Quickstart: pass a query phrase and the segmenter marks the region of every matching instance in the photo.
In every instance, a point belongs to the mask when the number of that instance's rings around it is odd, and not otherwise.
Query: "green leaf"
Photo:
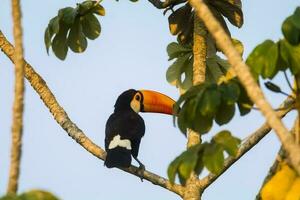
[[[230,81],[226,83],[223,82],[220,86],[219,84],[219,89],[221,93],[222,97],[222,99],[225,103],[229,105],[233,105],[236,101],[237,102],[240,95],[240,89],[238,84],[234,81]]]
[[[238,106],[240,113],[240,115],[243,116],[249,113],[250,112],[253,105],[253,104],[248,95],[247,94],[247,93],[243,86],[239,83],[240,91],[240,93],[239,98],[237,104],[238,102]]]
[[[229,20],[231,24],[240,28],[243,24],[243,13],[241,9],[241,4],[237,5],[234,2],[226,0],[219,0],[217,1],[209,1],[209,3],[213,5],[219,12]]]
[[[292,21],[295,27],[299,29],[300,31],[300,7],[297,7],[293,15],[292,16]]]
[[[59,20],[60,19],[63,23],[65,27],[65,25],[68,26],[72,26],[73,22],[74,23],[76,15],[77,15],[77,13],[75,9],[71,7],[65,7],[67,8],[60,9],[58,13]]]
[[[231,39],[234,46],[241,56],[242,56],[244,51],[244,47],[241,41],[238,40],[234,38]]]
[[[235,105],[233,104],[227,104],[223,102],[222,101],[221,105],[220,105],[215,117],[215,121],[218,125],[222,125],[227,123],[233,118],[235,111]]]
[[[182,6],[173,12],[168,18],[169,24],[169,28],[172,35],[176,35],[183,32],[187,25],[189,25],[185,22],[188,21],[189,17],[190,17],[192,8],[191,7],[189,4],[184,4],[186,5]]]
[[[300,69],[300,44],[296,46],[294,46],[290,44],[285,40],[281,40],[280,43],[280,53],[285,63],[287,63],[287,64],[291,71],[293,75],[295,75],[299,73]]]
[[[186,91],[187,90],[192,87],[193,83],[192,81],[193,77],[193,59],[189,59],[187,64],[184,67],[184,72],[185,76],[183,81],[181,81],[179,87],[180,85],[180,88]]]
[[[99,4],[98,4],[95,6],[94,7],[92,10],[92,12],[96,14],[101,16],[105,16],[105,11],[104,7]]]
[[[230,156],[236,156],[238,152],[238,150],[241,140],[231,135],[232,134],[228,131],[221,131],[213,137],[213,141],[223,147]]]
[[[51,45],[51,42],[53,35],[58,33],[59,31],[59,17],[57,16],[53,18],[52,18],[49,23],[47,28],[46,28],[44,36],[44,40],[46,48],[47,54],[49,53],[49,49]]]
[[[263,78],[273,78],[278,71],[277,67],[276,69],[277,64],[278,54],[278,48],[276,44],[272,41],[270,40],[266,40],[255,48],[248,57],[246,61],[246,62],[251,69],[256,73],[262,75]]]
[[[222,147],[219,145],[213,143],[206,146],[203,153],[202,161],[207,169],[214,174],[219,174],[224,164],[224,157]]]
[[[60,200],[57,197],[49,192],[41,190],[32,190],[28,192],[26,192],[20,195],[20,199],[23,200]]]
[[[171,162],[168,168],[168,176],[171,183],[174,184],[176,175],[176,173],[178,173],[180,180],[181,183],[184,183],[187,178],[189,178],[190,175],[196,166],[198,159],[198,152],[202,147],[201,143],[197,145],[193,146],[182,153]]]
[[[73,52],[81,53],[82,52],[87,48],[87,40],[82,31],[82,26],[80,22],[80,19],[78,18],[73,25],[70,30],[70,32],[68,36],[68,45]]]
[[[281,91],[280,87],[277,85],[269,81],[264,83],[266,87],[267,88],[272,91],[278,93],[282,92]]]
[[[68,51],[67,38],[66,38],[68,30],[68,27],[62,25],[58,33],[54,38],[52,42],[52,49],[54,53],[59,59],[64,60],[66,57]]]
[[[167,51],[169,58],[169,60],[171,60],[178,57],[182,56],[184,54],[191,53],[192,51],[191,47],[184,46],[179,44],[175,42],[170,43],[167,47]]]
[[[203,96],[200,103],[200,111],[203,116],[208,116],[213,117],[218,109],[219,106],[221,102],[221,95],[218,89],[216,84],[212,84],[209,88],[207,88],[203,95]]]
[[[177,85],[179,81],[180,83],[181,81],[181,75],[186,64],[187,64],[188,60],[191,55],[191,53],[187,54],[186,54],[178,58],[168,69],[166,73],[166,78],[168,82],[172,85]]]
[[[97,38],[100,35],[101,31],[101,27],[99,22],[97,18],[92,14],[88,14],[83,17],[81,22],[82,24],[82,30],[85,36],[90,39],[93,40]]]
[[[49,49],[51,45],[51,38],[52,36],[48,27],[47,27],[44,34],[44,40],[46,48],[47,54],[49,54]]]
[[[290,44],[295,45],[299,44],[300,40],[300,30],[294,25],[294,21],[292,16],[291,16],[287,18],[286,19],[282,25],[282,31],[285,38]]]
[[[88,14],[94,11],[91,10],[95,8],[94,7],[95,1],[88,0],[86,1],[85,1],[79,4],[77,4],[77,8],[79,15],[84,16],[86,14]]]
[[[224,74],[219,64],[218,64],[215,56],[212,56],[214,57],[206,58],[207,71],[206,75],[206,79],[211,83],[218,83],[219,80]]]

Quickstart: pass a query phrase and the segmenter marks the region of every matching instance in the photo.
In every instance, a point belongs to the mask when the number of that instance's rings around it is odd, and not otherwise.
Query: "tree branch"
[[[224,163],[224,167],[221,171],[220,174],[216,175],[211,173],[207,176],[198,182],[199,187],[203,190],[204,190],[209,186],[229,168],[245,154],[251,149],[263,138],[272,130],[270,126],[269,126],[267,122],[265,122],[262,126],[249,136],[247,140],[240,147],[236,157],[231,157],[231,156],[226,159]],[[280,106],[279,108],[281,108],[276,113],[278,117],[283,118],[287,113],[291,111],[294,107],[295,100],[291,98],[287,98]]]
[[[149,2],[153,4],[153,6],[154,6],[159,9],[163,9],[166,8],[170,6],[174,6],[184,2],[186,2],[186,0],[167,0],[163,1],[157,0],[148,0]]]
[[[248,94],[251,99],[258,107],[262,113],[265,117],[268,123],[274,130],[281,142],[287,153],[293,167],[300,175],[300,146],[296,144],[294,139],[289,133],[289,132],[280,119],[277,117],[275,112],[265,98],[261,90],[256,82],[252,76],[248,67],[242,60],[241,56],[234,47],[229,37],[215,18],[209,9],[203,1],[204,0],[189,0],[189,3],[194,7],[195,11],[199,17],[203,20],[206,26],[215,39],[218,45],[222,50],[228,58],[230,65],[232,66],[241,82],[245,88]]]
[[[38,94],[57,122],[68,134],[68,135],[89,152],[96,157],[102,160],[105,160],[106,155],[105,151],[90,140],[76,124],[71,121],[64,109],[60,106],[55,97],[46,84],[42,77],[24,60],[25,66],[25,76],[31,85]],[[183,187],[177,184],[172,185],[168,180],[153,173],[145,170],[142,177],[152,183],[158,185],[175,193],[181,196],[183,195]],[[0,30],[0,49],[9,57],[12,62],[14,62],[17,60],[14,56],[14,48],[7,40]],[[140,177],[139,168],[132,166],[126,169],[122,168],[121,170],[125,171],[138,177]]]
[[[24,76],[23,49],[22,38],[21,15],[21,11],[20,7],[19,0],[12,0],[12,6],[13,28],[13,32],[15,44],[16,48],[14,58],[15,56],[15,94],[13,106],[12,134],[11,155],[10,167],[8,184],[7,189],[7,194],[16,194],[18,189],[18,184],[20,169],[20,163],[22,147],[22,142],[23,120],[23,110],[24,104],[23,106],[24,94]]]

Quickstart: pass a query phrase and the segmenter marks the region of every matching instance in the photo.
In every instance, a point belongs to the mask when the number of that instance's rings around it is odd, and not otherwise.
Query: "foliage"
[[[187,1],[183,1],[184,5],[180,7],[171,13],[168,18],[169,24],[170,33],[173,35],[178,35],[177,39],[179,43],[185,44],[190,43],[193,37],[194,23],[194,18],[195,14],[191,7],[188,3],[184,3]],[[237,27],[241,27],[243,23],[243,14],[241,8],[241,0],[217,0],[219,1],[211,0],[206,1],[208,6],[214,15],[221,24],[226,32],[230,35],[230,33],[226,23],[224,17],[228,19],[230,23]],[[204,25],[200,24],[201,28],[200,32],[204,35],[206,34],[206,29]]]
[[[76,8],[68,7],[59,10],[58,15],[51,19],[45,31],[44,39],[46,47],[47,53],[48,53],[50,47],[52,47],[53,52],[59,59],[64,60],[66,57],[69,48],[74,52],[79,53],[84,52],[87,47],[87,38],[91,40],[95,39],[100,35],[101,29],[100,23],[95,15],[105,16],[105,11],[103,7],[95,1],[88,0],[76,5]]]
[[[185,133],[188,128],[193,130],[201,134],[207,133],[211,128],[214,120],[217,124],[222,125],[227,123],[233,118],[235,111],[235,104],[237,104],[239,108],[241,116],[250,112],[252,104],[244,89],[236,79],[232,79],[225,82],[219,84],[206,82],[200,85],[194,86],[189,89],[186,93],[182,95],[176,103],[175,108],[179,114],[178,115],[177,123],[181,131]]]
[[[7,195],[0,198],[0,200],[59,200],[59,198],[58,198],[54,195],[49,192],[41,190],[30,190],[32,191],[25,192],[17,196],[15,195]]]
[[[289,16],[282,24],[282,31],[285,39],[281,39],[275,43],[271,40],[267,40],[257,46],[251,53],[247,58],[246,62],[251,69],[254,77],[258,78],[259,74],[264,79],[268,78],[271,79],[280,71],[284,71],[287,69],[289,69],[293,75],[297,75],[300,71],[300,6],[295,11],[293,15]]]
[[[231,135],[230,131],[221,131],[215,135],[209,143],[207,142],[200,144],[195,145],[191,147],[185,151],[174,160],[171,163],[168,168],[168,176],[172,184],[174,182],[177,174],[180,182],[180,183],[184,185],[187,178],[189,178],[192,171],[196,171],[196,174],[200,174],[204,167],[205,167],[210,171],[215,174],[220,173],[224,165],[224,151],[231,156],[236,156],[237,154],[239,145],[241,141],[237,138]]]

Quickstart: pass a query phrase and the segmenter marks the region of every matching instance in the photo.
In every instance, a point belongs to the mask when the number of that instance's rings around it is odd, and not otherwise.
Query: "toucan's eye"
[[[135,98],[137,101],[140,101],[140,95],[136,95]]]

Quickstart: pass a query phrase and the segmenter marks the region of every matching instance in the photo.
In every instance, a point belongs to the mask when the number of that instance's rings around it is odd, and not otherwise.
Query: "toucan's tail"
[[[123,147],[115,147],[117,148],[109,149],[107,152],[107,154],[106,159],[104,163],[108,168],[119,167],[127,168],[130,167],[131,163],[131,151]]]

